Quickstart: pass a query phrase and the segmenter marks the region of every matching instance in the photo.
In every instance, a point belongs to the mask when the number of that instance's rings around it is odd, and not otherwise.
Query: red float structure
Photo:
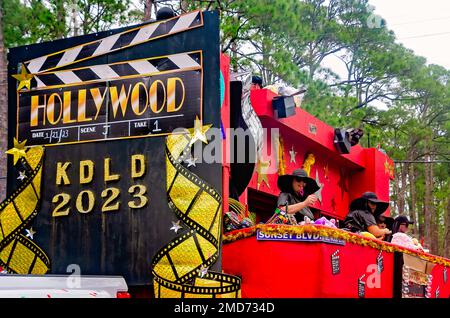
[[[225,233],[222,251],[222,270],[229,274],[236,275],[242,278],[242,298],[329,298],[397,298],[417,297],[440,298],[450,297],[450,283],[448,279],[450,260],[419,252],[342,230],[318,225],[267,225],[263,224],[274,212],[279,191],[277,184],[277,176],[305,166],[321,188],[319,199],[314,206],[316,215],[343,221],[348,213],[349,203],[366,191],[375,192],[381,200],[389,201],[389,181],[393,179],[394,162],[380,149],[363,147],[359,145],[353,146],[349,154],[341,154],[334,145],[334,129],[302,109],[295,107],[295,114],[286,118],[278,118],[271,103],[277,95],[266,89],[251,91],[251,103],[263,126],[269,133],[265,136],[262,155],[249,184],[239,199],[248,211],[255,212],[258,225]],[[228,187],[230,166],[223,164],[224,211],[228,210]],[[226,101],[222,107],[222,123],[229,128],[228,105]],[[222,71],[227,69],[227,58],[222,56]],[[224,156],[230,147],[224,144]],[[276,137],[269,135],[275,131],[279,133]]]

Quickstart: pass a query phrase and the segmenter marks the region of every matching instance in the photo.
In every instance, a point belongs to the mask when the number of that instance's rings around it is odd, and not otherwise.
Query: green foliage
[[[76,0],[76,6],[80,17],[83,34],[107,30],[114,24],[117,26],[127,24],[128,20],[127,8],[130,6],[131,0],[98,0],[94,1],[90,0]]]
[[[2,2],[4,13],[4,34],[6,47],[10,47],[51,40],[64,34],[65,24],[58,21],[57,17],[58,15],[56,11],[57,6],[46,6],[42,1],[34,0],[28,1],[28,5],[24,5],[20,0],[5,0]]]
[[[5,43],[5,47],[11,47],[39,42],[48,41],[73,35],[77,35],[106,30],[113,26],[117,27],[132,22],[136,22],[136,13],[128,9],[132,0],[99,0],[95,1],[85,0],[31,0],[24,2],[20,0],[3,0],[2,4],[4,12],[4,20],[3,20]]]

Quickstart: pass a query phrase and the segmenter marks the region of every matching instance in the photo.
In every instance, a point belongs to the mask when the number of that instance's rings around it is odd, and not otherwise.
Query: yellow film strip
[[[219,255],[222,220],[222,200],[220,194],[211,186],[179,163],[189,154],[192,143],[188,135],[169,135],[166,140],[167,197],[169,205],[176,215],[190,230],[173,240],[156,253],[152,263],[152,271],[154,278],[155,296],[159,298],[189,298],[193,297],[216,298],[235,298],[240,297],[240,288],[241,282],[239,278],[225,274],[208,271],[209,267],[215,263]]]
[[[24,229],[29,226],[33,219],[37,214],[40,206],[41,192],[41,183],[44,151],[43,147],[32,147],[27,150],[24,156],[19,159],[22,164],[30,170],[29,175],[13,194],[0,203],[0,264],[7,272],[19,274],[45,274],[50,267],[50,261],[46,254],[32,241],[27,237],[21,234]]]

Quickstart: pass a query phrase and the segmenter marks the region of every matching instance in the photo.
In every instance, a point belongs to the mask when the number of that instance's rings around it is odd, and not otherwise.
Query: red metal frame
[[[320,210],[325,215],[342,220],[347,216],[349,203],[366,191],[373,191],[383,200],[389,201],[389,183],[392,173],[393,161],[385,154],[374,148],[364,148],[359,145],[352,147],[350,154],[341,154],[335,149],[333,141],[334,133],[334,128],[324,123],[301,108],[296,108],[296,114],[287,118],[277,119],[272,108],[272,99],[277,95],[265,89],[251,91],[251,102],[262,123],[264,128],[278,128],[284,143],[284,155],[286,167],[286,173],[290,173],[295,169],[301,167],[306,153],[313,153],[315,157],[315,163],[312,167],[310,176],[315,179],[317,175],[319,180],[323,184],[322,197],[322,202],[317,202],[314,207]],[[276,185],[278,176],[276,172],[268,175],[269,186],[262,182],[258,188],[257,181],[258,177],[256,171],[248,187],[277,197],[280,192]],[[269,154],[263,160],[270,160],[272,165],[276,163],[276,150],[271,144],[270,136],[265,140],[263,153]],[[296,153],[296,163],[290,161],[289,151],[293,148]],[[240,201],[247,205],[249,198],[244,195]]]

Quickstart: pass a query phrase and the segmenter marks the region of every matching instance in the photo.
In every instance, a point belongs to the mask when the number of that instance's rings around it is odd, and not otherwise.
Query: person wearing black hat
[[[381,229],[387,228],[392,231],[394,220],[393,218],[388,216],[382,215],[381,215],[376,219],[377,223],[377,226]],[[390,242],[390,241],[392,237],[390,233],[389,235],[385,235],[384,240]]]
[[[400,215],[395,218],[393,226],[393,234],[400,232],[402,233],[406,233],[408,232],[408,228],[410,224],[414,224],[414,222],[409,220],[407,216],[403,215]]]
[[[295,214],[297,222],[303,221],[305,216],[314,221],[314,216],[309,207],[313,205],[317,201],[317,197],[313,194],[320,189],[315,180],[309,177],[304,169],[295,169],[292,174],[283,175],[278,177],[277,185],[281,192],[279,195],[277,203],[278,208],[286,212],[286,206],[287,208],[287,213],[291,214]]]
[[[414,224],[414,222],[409,220],[407,216],[403,215],[399,215],[399,216],[395,218],[393,226],[393,233],[391,243],[412,249],[419,250],[423,250],[423,247],[419,243],[417,239],[413,238],[407,234],[409,228],[408,228],[410,224]]]
[[[261,77],[255,75],[253,76],[252,77],[252,81],[251,85],[250,90],[258,89],[262,89],[263,86],[263,82]]]
[[[156,21],[159,21],[168,19],[172,18],[176,16],[175,12],[169,7],[161,7],[156,13]]]
[[[383,239],[385,235],[392,233],[388,228],[380,229],[377,224],[376,220],[388,207],[388,202],[380,201],[374,192],[364,192],[362,196],[352,201],[349,208],[350,211],[344,221],[344,226],[351,231],[359,233],[362,232],[368,232],[377,238]]]

